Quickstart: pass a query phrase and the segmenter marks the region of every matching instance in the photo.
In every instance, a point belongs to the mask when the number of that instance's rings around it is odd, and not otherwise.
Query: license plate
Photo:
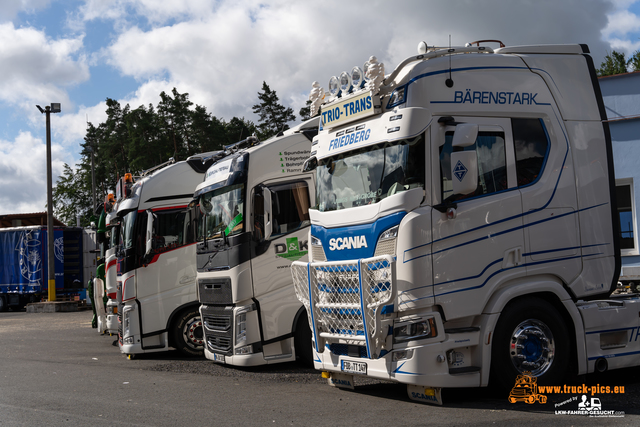
[[[367,364],[362,362],[356,362],[343,360],[341,363],[341,371],[354,374],[358,374],[367,375]]]
[[[224,363],[225,363],[225,356],[220,354],[214,353],[213,354],[213,360],[217,362]]]

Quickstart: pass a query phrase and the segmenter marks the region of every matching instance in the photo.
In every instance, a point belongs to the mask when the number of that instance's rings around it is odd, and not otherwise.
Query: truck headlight
[[[247,346],[240,347],[235,349],[234,352],[236,355],[251,354],[253,353],[253,345],[245,345]]]
[[[401,342],[420,339],[431,338],[437,336],[437,332],[434,318],[428,318],[416,322],[403,324],[402,325],[394,327],[393,337],[394,335],[394,342]]]
[[[247,338],[247,318],[246,314],[251,311],[255,309],[255,305],[250,305],[246,306],[240,307],[236,310],[235,317],[235,347],[245,342]]]
[[[235,344],[237,345],[242,343],[246,341],[246,313],[236,315],[236,335]]]
[[[398,232],[399,226],[397,225],[390,228],[381,233],[381,234],[376,245],[374,256],[387,255],[395,256],[396,248],[396,243]]]
[[[123,321],[123,334],[126,338],[130,333],[130,314],[133,309],[130,307],[128,307],[123,310],[123,318],[122,323]]]

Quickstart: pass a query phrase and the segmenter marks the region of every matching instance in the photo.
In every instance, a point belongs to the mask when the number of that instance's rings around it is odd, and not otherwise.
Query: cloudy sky
[[[105,99],[109,97],[134,107],[159,103],[159,93],[176,88],[219,118],[243,117],[257,121],[251,110],[264,80],[276,91],[282,103],[298,111],[304,104],[314,79],[326,86],[330,77],[365,62],[372,54],[385,63],[388,71],[406,57],[416,54],[417,43],[423,39],[430,45],[446,45],[450,34],[453,46],[480,39],[500,39],[508,45],[559,43],[588,43],[597,66],[613,48],[629,55],[640,48],[640,1],[628,0],[362,0],[358,1],[324,0],[318,2],[271,0],[0,0],[0,214],[44,211],[46,202],[45,118],[34,106],[60,102],[63,112],[52,116],[53,179],[61,174],[63,164],[76,165],[88,120],[96,125],[105,119]]]

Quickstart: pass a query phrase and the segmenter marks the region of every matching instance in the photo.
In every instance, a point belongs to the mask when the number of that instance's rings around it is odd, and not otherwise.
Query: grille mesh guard
[[[316,351],[323,352],[326,341],[360,345],[366,345],[368,358],[378,358],[387,333],[381,326],[381,310],[383,306],[393,302],[396,294],[395,285],[395,259],[390,254],[366,259],[337,262],[316,262],[310,263],[294,262],[291,268],[296,295],[305,307],[311,329],[314,335]]]

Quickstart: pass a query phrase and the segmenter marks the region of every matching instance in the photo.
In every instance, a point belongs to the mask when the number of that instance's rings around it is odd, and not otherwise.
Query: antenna
[[[451,35],[449,35],[449,51],[448,49],[449,57],[449,77],[445,82],[446,86],[450,88],[453,87],[454,83],[452,79],[451,60],[451,54],[455,50],[451,49]]]

